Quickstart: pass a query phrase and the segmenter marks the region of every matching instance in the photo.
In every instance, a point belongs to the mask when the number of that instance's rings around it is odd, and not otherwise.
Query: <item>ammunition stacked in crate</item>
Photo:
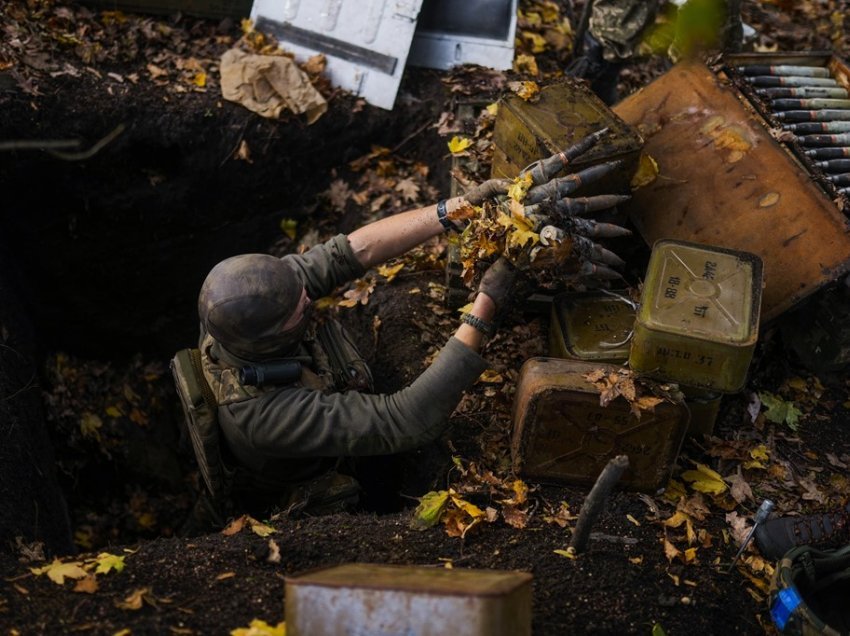
[[[727,72],[740,74],[749,88],[744,87],[744,93],[752,99],[758,109],[778,122],[784,130],[793,133],[798,153],[811,161],[816,173],[823,172],[827,188],[831,185],[841,194],[850,194],[850,109],[847,68],[841,61],[831,56],[800,60],[796,63],[770,64],[751,63],[750,59],[732,58],[742,63],[730,68]]]

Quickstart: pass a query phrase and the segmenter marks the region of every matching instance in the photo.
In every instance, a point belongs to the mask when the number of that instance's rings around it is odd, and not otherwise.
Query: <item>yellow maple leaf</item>
[[[448,148],[453,155],[459,155],[468,149],[472,144],[472,139],[460,137],[455,135],[448,143]]]
[[[93,437],[97,440],[100,440],[100,435],[99,430],[103,425],[101,418],[97,415],[90,412],[85,412],[82,417],[80,423],[80,428],[81,432],[84,437]]]
[[[201,87],[205,87],[207,80],[207,76],[205,72],[197,72],[193,78],[192,81],[196,86]]]
[[[81,563],[76,561],[72,562],[64,563],[56,557],[52,563],[40,568],[29,568],[34,575],[39,576],[46,573],[49,579],[60,585],[64,584],[65,578],[80,579],[89,575],[83,568]]]
[[[484,516],[485,512],[473,504],[459,497],[452,495],[451,498],[452,503],[467,514],[474,519]]]
[[[765,445],[762,444],[754,448],[749,451],[750,456],[755,460],[760,461],[765,461],[769,460],[769,451]]]
[[[659,173],[659,168],[657,162],[649,154],[641,153],[637,170],[632,177],[630,185],[633,190],[647,185],[655,181]]]
[[[114,570],[117,572],[121,572],[125,567],[124,556],[119,556],[108,553],[100,553],[94,561],[97,565],[95,572],[97,574],[104,574]]]
[[[703,464],[697,463],[697,470],[691,470],[683,472],[681,476],[684,480],[690,482],[693,489],[704,493],[717,495],[726,491],[728,487],[719,474]]]
[[[533,55],[523,54],[519,54],[514,58],[513,67],[514,71],[520,73],[524,72],[535,76],[539,75],[539,70],[536,59]]]
[[[386,278],[387,282],[391,282],[396,276],[404,267],[404,263],[402,262],[395,265],[384,265],[377,267],[377,272]]]
[[[251,531],[259,536],[264,538],[269,536],[269,535],[277,532],[276,529],[261,522],[249,516],[247,520],[250,524]]]
[[[524,175],[516,177],[511,185],[508,189],[508,197],[515,201],[521,203],[524,199],[528,191],[533,184],[533,178],[530,172]]]
[[[521,31],[521,38],[527,42],[531,48],[531,53],[540,53],[546,50],[546,41],[544,37],[537,33],[529,31]]]
[[[298,223],[297,220],[292,219],[288,218],[285,218],[280,220],[280,228],[291,240],[295,240],[297,235],[297,227]]]
[[[508,229],[507,242],[509,247],[515,247],[522,248],[530,241],[532,246],[536,245],[539,241],[539,235],[531,230],[532,225],[525,217],[513,216],[509,216],[500,212],[497,221],[502,225]]]
[[[523,100],[528,101],[535,97],[539,93],[540,89],[539,85],[533,81],[516,81],[508,83],[508,88],[518,95]]]
[[[231,636],[286,636],[285,622],[281,622],[274,626],[270,625],[264,621],[259,619],[253,619],[248,628],[237,628],[230,631]]]
[[[434,526],[441,518],[448,502],[449,495],[448,491],[441,490],[428,492],[419,499],[420,502],[415,511],[411,522],[411,526],[418,529],[423,529]]]

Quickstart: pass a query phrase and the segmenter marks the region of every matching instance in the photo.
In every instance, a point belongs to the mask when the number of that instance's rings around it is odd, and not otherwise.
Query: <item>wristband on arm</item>
[[[437,216],[440,223],[446,232],[451,231],[459,232],[462,230],[455,223],[448,218],[447,206],[447,202],[444,198],[437,203]]]
[[[493,324],[469,313],[464,312],[461,316],[461,321],[473,327],[486,337],[491,337],[495,329]]]

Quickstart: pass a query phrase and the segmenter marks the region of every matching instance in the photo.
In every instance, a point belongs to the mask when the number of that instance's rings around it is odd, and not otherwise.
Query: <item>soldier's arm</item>
[[[358,262],[367,269],[401,255],[431,238],[444,232],[445,228],[439,219],[436,204],[383,218],[355,230],[347,236],[353,252]],[[446,210],[449,215],[464,202],[462,196],[446,200]]]
[[[352,391],[328,394],[299,387],[285,388],[258,398],[223,407],[220,416],[233,418],[237,425],[227,427],[241,438],[246,450],[270,457],[311,457],[379,455],[399,452],[419,447],[437,438],[447,426],[449,416],[459,402],[464,392],[488,366],[485,360],[457,338],[451,338],[434,362],[409,386],[392,394],[372,395]]]

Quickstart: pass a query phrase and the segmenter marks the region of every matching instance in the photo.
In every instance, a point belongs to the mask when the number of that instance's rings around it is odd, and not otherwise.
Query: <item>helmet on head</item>
[[[216,265],[207,276],[202,286],[198,301],[199,317],[206,331],[231,353],[243,358],[256,359],[271,357],[293,348],[303,333],[283,332],[282,328],[297,309],[304,286],[295,272],[284,260],[266,254],[246,254],[225,259]]]

